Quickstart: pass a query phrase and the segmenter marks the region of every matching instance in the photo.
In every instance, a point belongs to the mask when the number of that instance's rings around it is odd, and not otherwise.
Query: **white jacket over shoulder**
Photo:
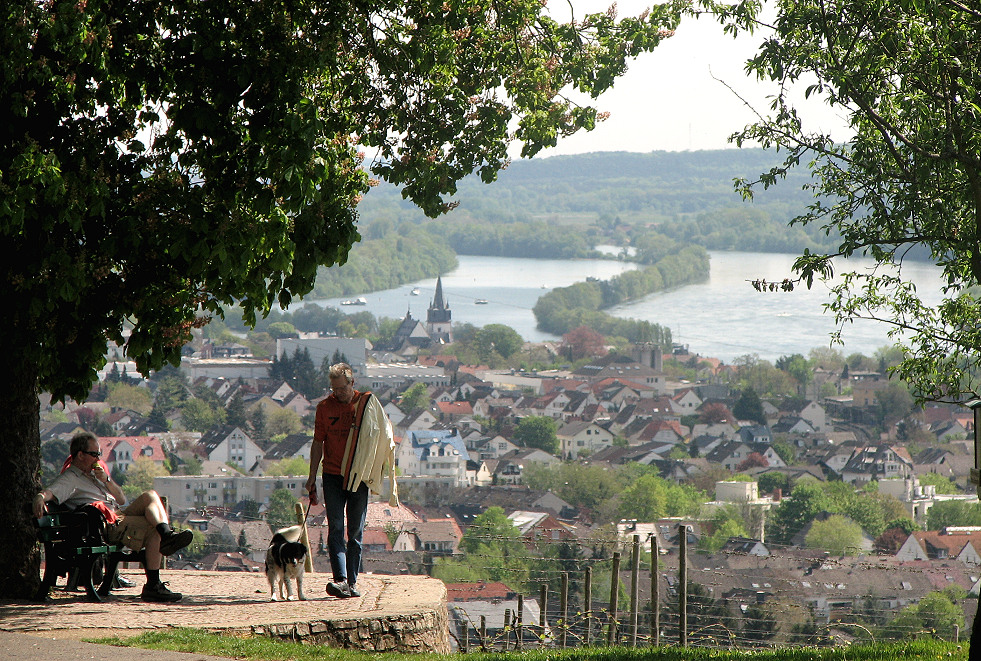
[[[378,398],[370,393],[366,393],[362,396],[368,397],[355,439],[354,455],[345,479],[345,488],[350,491],[355,491],[363,481],[372,493],[382,495],[386,464],[387,465],[390,489],[388,496],[390,505],[398,507],[398,496],[395,472],[395,445],[393,428]]]

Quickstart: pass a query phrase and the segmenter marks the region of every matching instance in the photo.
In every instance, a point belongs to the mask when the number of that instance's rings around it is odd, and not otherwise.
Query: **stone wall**
[[[334,619],[282,625],[255,626],[250,629],[254,635],[265,635],[290,640],[307,642],[340,648],[357,649],[375,652],[423,652],[450,653],[447,610],[445,606],[440,609],[412,612],[390,616],[340,620]]]

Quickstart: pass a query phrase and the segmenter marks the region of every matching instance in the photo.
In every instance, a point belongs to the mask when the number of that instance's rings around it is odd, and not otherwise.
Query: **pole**
[[[656,647],[660,644],[659,638],[660,634],[659,609],[659,570],[658,566],[659,548],[656,538],[653,534],[651,540],[652,547],[651,570],[651,633],[652,645]]]
[[[509,608],[505,610],[505,617],[504,621],[505,627],[504,626],[505,631],[504,642],[504,649],[505,653],[508,650],[510,634],[509,630],[508,630],[511,624],[511,611]]]
[[[638,633],[638,607],[639,577],[640,539],[639,535],[634,535],[633,540],[631,564],[631,594],[630,598],[631,622],[631,646],[636,648]]]
[[[584,583],[584,601],[585,627],[584,646],[589,646],[591,641],[591,625],[592,579],[591,567],[587,566],[585,570]]]
[[[516,625],[515,629],[516,633],[516,645],[515,649],[520,652],[523,648],[523,610],[524,612],[523,595],[518,594],[517,601]]]
[[[615,643],[616,631],[616,625],[618,614],[619,578],[620,561],[621,553],[618,551],[613,553],[613,563],[611,577],[611,586],[609,606],[609,625],[607,637],[607,644],[611,646]]]
[[[569,578],[567,572],[563,572],[561,576],[560,611],[560,619],[559,640],[560,648],[565,649],[567,642],[568,618],[568,582]]]
[[[678,528],[679,532],[679,643],[681,647],[687,647],[687,526],[681,523]]]
[[[480,643],[482,651],[487,651],[486,645],[487,639],[487,632],[486,615],[481,615],[480,622]]]
[[[541,629],[540,646],[544,648],[546,639],[547,625],[547,586],[543,583],[540,587],[540,608],[539,625]]]

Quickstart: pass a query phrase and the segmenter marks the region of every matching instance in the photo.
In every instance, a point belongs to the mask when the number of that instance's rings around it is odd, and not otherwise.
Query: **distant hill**
[[[517,161],[499,175],[498,181],[488,185],[471,176],[460,183],[455,198],[460,206],[429,227],[449,239],[458,254],[513,254],[505,250],[495,252],[481,245],[480,236],[490,234],[491,225],[522,223],[545,223],[549,227],[530,230],[544,236],[548,229],[582,237],[591,245],[606,243],[621,245],[643,242],[639,232],[653,233],[679,243],[700,245],[707,249],[789,252],[834,250],[838,244],[837,236],[826,237],[820,225],[788,227],[789,221],[803,212],[812,199],[803,188],[810,178],[805,168],[798,168],[769,190],[759,190],[752,201],[744,201],[732,186],[736,177],[755,182],[760,174],[781,163],[777,154],[757,148],[686,152],[603,152]],[[366,195],[359,209],[365,236],[382,236],[405,223],[431,223],[392,186],[380,186]],[[647,238],[648,246],[659,239]],[[461,234],[472,240],[458,240]]]
[[[459,220],[504,221],[541,219],[564,214],[568,223],[578,218],[588,222],[605,215],[616,217],[627,223],[677,220],[706,212],[729,208],[750,208],[765,212],[770,218],[784,223],[798,213],[809,202],[809,195],[800,189],[809,177],[804,169],[799,169],[770,191],[760,192],[753,203],[744,203],[733,187],[733,178],[740,177],[753,180],[762,172],[780,163],[779,154],[759,149],[731,149],[710,151],[637,153],[627,152],[604,152],[516,161],[488,186],[472,176],[461,182],[455,198],[461,205],[447,217]],[[382,185],[368,193],[361,206],[362,219],[370,222],[376,215],[423,218],[393,187]]]

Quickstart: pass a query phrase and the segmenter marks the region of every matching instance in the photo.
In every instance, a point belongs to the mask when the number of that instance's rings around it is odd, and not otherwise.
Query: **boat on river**
[[[367,301],[365,297],[359,297],[352,300],[344,300],[339,303],[343,306],[367,306]]]
[[[480,305],[485,305],[489,303],[490,302],[486,299],[479,298],[475,300],[475,304]]]

